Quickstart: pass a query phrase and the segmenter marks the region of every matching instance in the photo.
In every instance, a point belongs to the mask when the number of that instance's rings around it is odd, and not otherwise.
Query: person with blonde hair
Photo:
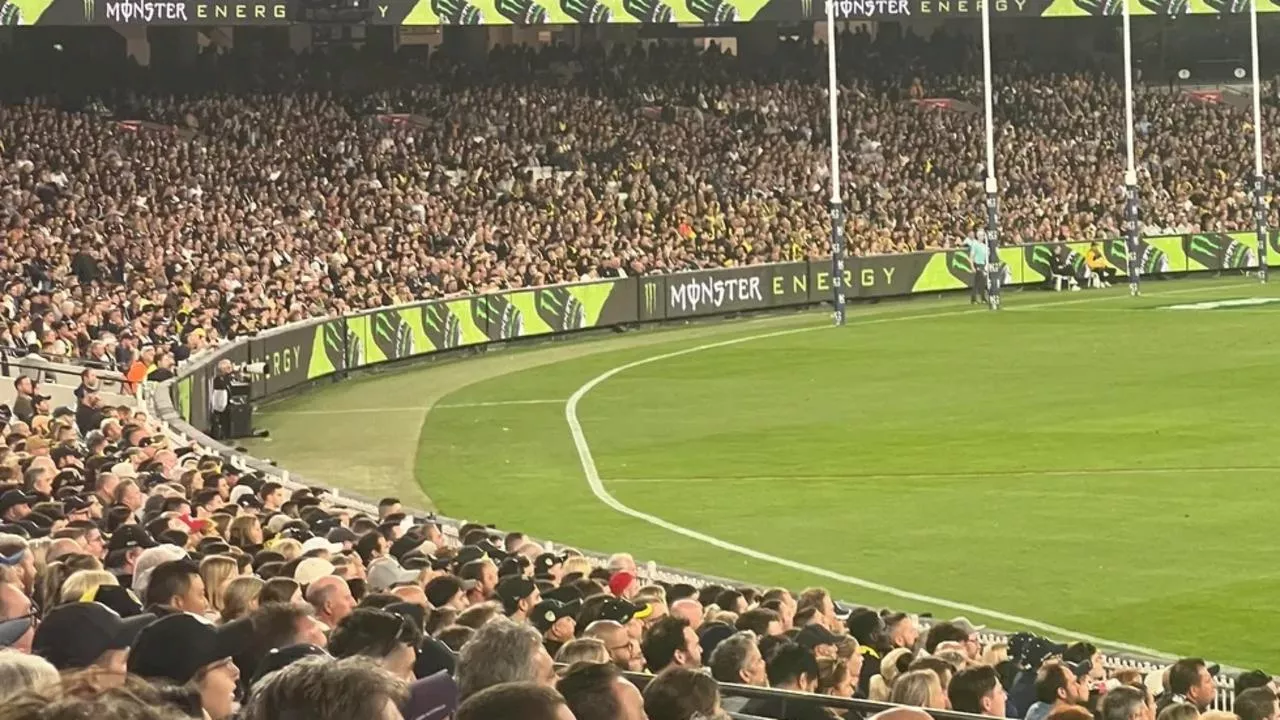
[[[56,687],[59,682],[59,673],[51,663],[37,656],[9,649],[0,649],[0,708],[15,696],[30,690],[39,691]]]
[[[281,554],[286,562],[299,558],[302,554],[302,544],[296,540],[290,538],[286,538],[273,542],[268,549]]]
[[[100,586],[119,586],[119,580],[113,573],[102,570],[81,570],[70,575],[63,584],[60,593],[59,604],[64,604],[83,601],[92,601],[85,598],[91,598]]]
[[[1189,702],[1175,702],[1162,709],[1157,716],[1157,720],[1197,720],[1202,716],[1197,706]]]
[[[223,613],[225,601],[225,594],[228,584],[239,575],[239,567],[235,559],[227,556],[219,555],[213,555],[203,559],[199,566],[199,573],[204,583],[205,591],[209,609],[215,615]]]
[[[984,651],[980,659],[979,664],[983,665],[996,666],[1009,659],[1009,655],[1008,644],[1004,642],[997,642],[987,647]]]
[[[852,698],[856,688],[858,677],[854,665],[848,661],[843,659],[819,658],[818,663],[818,680],[816,693],[844,698]]]
[[[912,659],[911,651],[906,648],[897,648],[886,654],[880,663],[880,673],[872,677],[869,682],[868,695],[869,699],[879,702],[888,702],[895,682],[902,673],[906,672]]]
[[[232,579],[226,586],[222,599],[221,620],[225,623],[244,617],[256,610],[260,603],[260,595],[265,584],[263,580],[255,576],[240,576]]]
[[[889,702],[896,704],[941,710],[947,708],[948,702],[937,674],[930,670],[915,670],[902,674],[893,684]]]
[[[584,577],[589,577],[592,570],[591,564],[585,557],[579,556],[575,556],[565,560],[563,564],[563,572],[565,576],[576,573]]]
[[[611,663],[610,656],[606,645],[601,639],[588,637],[574,639],[563,645],[557,653],[554,661],[558,664],[562,664],[567,667],[579,662],[602,663]]]

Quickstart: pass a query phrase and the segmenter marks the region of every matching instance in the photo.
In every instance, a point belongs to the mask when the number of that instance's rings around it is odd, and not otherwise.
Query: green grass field
[[[847,328],[828,328],[828,315],[815,313],[657,330],[523,348],[336,384],[264,409],[258,420],[273,436],[251,449],[309,477],[370,496],[393,495],[434,506],[451,517],[478,519],[594,551],[632,551],[638,558],[761,584],[828,585],[841,599],[972,618],[1010,629],[1023,617],[1082,633],[1177,654],[1201,654],[1232,665],[1280,668],[1280,650],[1270,637],[1280,624],[1265,608],[1280,589],[1280,572],[1271,556],[1273,485],[1280,468],[1274,445],[1280,304],[1178,311],[1168,305],[1280,296],[1280,288],[1238,278],[1150,283],[1143,298],[1128,298],[1125,288],[1079,293],[1014,293],[1000,314],[973,308],[956,296],[853,308]],[[604,490],[635,513],[613,510],[591,491],[566,414],[566,401],[590,381],[621,366],[668,355],[615,373],[583,395],[575,410]],[[749,557],[637,518],[642,513],[772,558]],[[889,587],[876,590],[851,582],[860,578]]]

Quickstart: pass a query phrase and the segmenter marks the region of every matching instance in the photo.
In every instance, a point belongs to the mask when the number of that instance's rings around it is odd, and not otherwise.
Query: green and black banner
[[[49,26],[104,25],[183,26],[263,26],[292,24],[296,17],[294,0],[0,0],[0,26],[44,25]]]
[[[252,396],[256,401],[332,374],[459,348],[600,328],[792,307],[801,308],[832,300],[831,260],[816,260],[708,270],[518,290],[376,310],[340,318],[311,321],[260,334],[245,343],[235,344],[172,383],[172,401],[184,419],[199,429],[207,429],[209,387],[217,360],[229,359],[236,365],[262,363],[264,371],[252,375]],[[970,288],[975,271],[965,251],[948,250],[897,255],[853,257],[846,262],[844,286],[849,300],[872,299]],[[1256,236],[1251,233],[1206,233],[1144,238],[1139,245],[1144,278],[1163,278],[1194,271],[1233,271],[1257,266]],[[1005,285],[1047,285],[1051,266],[1063,265],[1083,277],[1088,242],[1069,242],[1000,248],[999,257],[1006,269]],[[1100,242],[1105,258],[1124,276],[1126,263],[1123,239]],[[1280,267],[1280,230],[1269,235],[1268,265]]]

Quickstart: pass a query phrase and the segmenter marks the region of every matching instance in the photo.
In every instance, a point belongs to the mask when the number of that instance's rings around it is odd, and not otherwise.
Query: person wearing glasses
[[[599,620],[587,627],[583,637],[596,638],[604,642],[609,654],[611,662],[623,671],[638,672],[644,669],[645,663],[639,641],[631,637],[626,628],[617,622],[610,620]]]

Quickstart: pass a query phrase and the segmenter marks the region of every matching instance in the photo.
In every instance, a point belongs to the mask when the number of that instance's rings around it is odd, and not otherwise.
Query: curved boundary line
[[[626,363],[599,374],[577,389],[566,402],[565,415],[584,474],[593,493],[600,501],[620,513],[704,544],[772,564],[903,599],[985,617],[1059,636],[1092,643],[1113,649],[1162,658],[1172,658],[1168,654],[1147,647],[1105,639],[1038,621],[970,604],[922,594],[848,575],[741,546],[676,524],[654,515],[636,510],[624,504],[608,492],[599,475],[594,458],[577,415],[578,404],[590,391],[611,378],[625,371],[653,363],[709,350],[827,328],[823,325],[770,332],[699,345]],[[972,310],[955,311],[887,318],[851,324],[864,325],[965,314]]]

